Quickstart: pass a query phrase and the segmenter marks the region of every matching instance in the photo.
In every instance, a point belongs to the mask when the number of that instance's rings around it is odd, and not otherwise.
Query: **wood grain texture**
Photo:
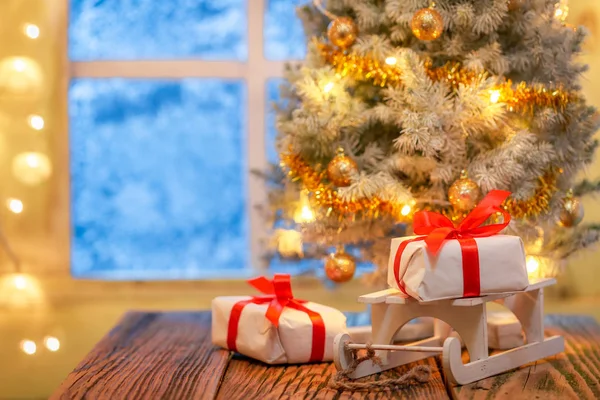
[[[52,395],[51,399],[195,399],[210,399],[216,396],[221,377],[225,370],[231,354],[223,350],[215,349],[211,342],[210,321],[210,313],[146,313],[136,312],[127,314],[123,319],[92,351],[75,369]]]
[[[546,336],[561,335],[565,337],[565,353],[527,365],[518,369],[468,385],[453,388],[453,395],[458,399],[508,399],[512,400],[525,399],[541,399],[546,400],[561,399],[600,399],[600,327],[594,319],[587,317],[565,316],[546,316]],[[465,353],[462,360],[467,362],[468,357]]]
[[[288,366],[272,367],[237,356],[231,360],[216,400],[247,399],[383,399],[403,398],[408,399],[448,399],[448,395],[437,363],[435,358],[431,358],[387,371],[375,376],[357,380],[361,382],[399,377],[407,372],[416,365],[429,365],[432,370],[432,376],[429,382],[423,385],[412,385],[400,391],[349,392],[333,390],[328,387],[329,380],[336,370],[332,363],[328,363],[300,366]]]
[[[432,370],[432,377],[428,385],[413,386],[403,392],[372,392],[374,393],[336,391],[328,388],[329,380],[337,371],[332,363],[305,365],[281,366],[270,366],[236,355],[231,359],[216,399],[220,400],[249,399],[376,399],[389,399],[402,397],[408,399],[448,399],[447,389],[439,372],[441,368],[438,360],[433,358],[385,372],[373,378],[364,378],[359,381],[367,381],[371,379],[381,379],[396,378],[407,372],[416,365],[429,365]],[[348,326],[359,325],[360,314],[348,314],[347,319]]]
[[[585,317],[551,316],[546,318],[546,335],[564,334],[567,352],[558,356],[494,377],[467,386],[448,388],[442,373],[440,357],[435,357],[391,370],[365,380],[397,377],[418,364],[429,365],[433,373],[429,384],[415,385],[400,391],[347,392],[331,390],[327,386],[330,378],[336,371],[331,363],[306,365],[270,366],[237,355],[232,358],[229,352],[215,348],[210,340],[210,312],[170,313],[130,313],[110,332],[63,382],[51,399],[222,399],[227,400],[248,399],[382,399],[395,398],[418,399],[447,399],[451,397],[459,399],[600,399],[600,327],[593,319]],[[468,362],[468,356],[463,354],[464,361]],[[351,316],[348,323],[355,322]]]

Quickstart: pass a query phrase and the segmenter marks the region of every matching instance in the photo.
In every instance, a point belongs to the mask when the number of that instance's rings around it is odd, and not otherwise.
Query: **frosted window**
[[[210,60],[245,60],[247,56],[247,0],[70,0],[69,50],[70,58],[75,61],[186,58],[198,58]]]
[[[71,150],[73,239],[72,244],[72,271],[74,276],[86,278],[133,279],[184,279],[210,277],[225,277],[248,266],[248,231],[246,209],[246,181],[245,118],[246,100],[245,85],[241,82],[201,79],[165,80],[79,79],[72,82],[69,93]]]
[[[267,109],[266,124],[267,128],[266,137],[266,153],[268,162],[274,164],[279,164],[279,156],[276,149],[275,142],[277,133],[276,124],[276,116],[275,105],[279,103],[280,95],[279,96],[280,87],[285,81],[282,79],[273,78],[268,80],[266,89],[267,91]]]
[[[306,39],[301,21],[296,14],[296,8],[308,4],[309,0],[267,0],[267,6],[265,18],[264,35],[265,45],[264,49],[265,57],[270,60],[304,59],[306,52]]]

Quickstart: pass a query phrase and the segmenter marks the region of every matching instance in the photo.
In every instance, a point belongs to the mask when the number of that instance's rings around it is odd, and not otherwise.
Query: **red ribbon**
[[[239,323],[242,311],[245,306],[249,304],[269,304],[266,314],[266,318],[276,327],[278,327],[280,317],[285,307],[291,308],[306,313],[310,318],[312,325],[312,348],[309,362],[318,362],[323,360],[325,350],[326,334],[324,322],[320,314],[302,305],[308,301],[293,298],[289,274],[275,274],[273,281],[263,277],[259,277],[250,280],[247,282],[265,295],[253,296],[252,299],[237,302],[232,309],[229,321],[228,328],[227,345],[230,350],[237,352],[236,340],[238,335]]]
[[[408,297],[403,280],[400,274],[400,263],[402,255],[409,243],[420,241],[425,241],[427,248],[432,254],[437,255],[446,241],[456,239],[461,246],[464,290],[463,297],[475,297],[480,296],[480,271],[478,247],[474,238],[488,237],[500,233],[509,223],[511,218],[509,213],[500,206],[509,197],[511,193],[507,191],[494,190],[490,192],[479,204],[458,226],[454,225],[450,219],[438,213],[423,211],[416,213],[413,220],[413,228],[416,235],[426,235],[402,242],[397,251],[394,262],[394,270],[395,278],[401,291]],[[501,213],[504,218],[503,223],[482,226],[485,221],[496,213]]]

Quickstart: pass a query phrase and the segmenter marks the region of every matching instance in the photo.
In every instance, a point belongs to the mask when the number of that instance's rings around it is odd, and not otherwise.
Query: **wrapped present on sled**
[[[559,336],[544,338],[543,307],[543,289],[555,283],[555,279],[544,279],[529,283],[526,267],[524,247],[521,238],[499,234],[510,223],[510,215],[500,206],[511,193],[503,191],[491,191],[481,202],[457,227],[446,217],[436,213],[423,211],[415,214],[413,224],[416,237],[392,239],[388,274],[389,289],[361,296],[358,301],[372,306],[372,345],[353,343],[349,335],[342,333],[336,337],[333,348],[335,366],[341,371],[350,371],[348,378],[353,379],[363,377],[435,355],[443,354],[443,367],[451,381],[458,384],[467,384],[564,351],[564,339]],[[513,312],[521,324],[526,338],[526,344],[490,357],[488,346],[486,302],[498,302]],[[435,324],[433,337],[402,346],[393,345],[394,336],[407,322],[420,317],[432,317],[445,322]],[[356,364],[356,350],[368,348],[374,351],[379,363],[368,359]],[[460,340],[449,335],[452,328],[461,337],[469,353],[470,363],[464,364],[461,357],[462,351]],[[498,213],[503,215],[503,223],[484,225],[488,218]]]

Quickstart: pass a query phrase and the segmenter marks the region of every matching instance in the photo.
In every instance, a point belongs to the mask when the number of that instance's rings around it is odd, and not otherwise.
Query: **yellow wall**
[[[67,75],[65,45],[65,12],[66,0],[32,0],[28,1],[4,0],[0,2],[0,32],[3,38],[0,48],[0,182],[0,228],[20,260],[24,272],[56,271],[63,270],[67,273],[67,263],[68,248],[66,244],[69,222],[65,213],[68,209],[68,148],[65,106],[65,86]],[[52,171],[48,178],[36,184],[23,184],[13,173],[13,159],[22,152],[34,152],[48,156]],[[0,247],[0,273],[11,271],[14,267],[5,250]],[[22,200],[23,212],[19,214],[11,213],[5,205],[7,197]],[[44,118],[43,130],[32,129],[28,124],[28,117],[33,114]],[[39,37],[30,38],[25,33],[26,24],[35,24],[39,29]],[[21,74],[14,71],[14,57],[25,61],[25,72]]]
[[[586,43],[584,55],[581,60],[590,65],[590,69],[582,81],[585,95],[590,102],[600,109],[600,2],[587,0],[571,0],[569,22],[576,25],[585,25],[591,33]],[[573,294],[584,296],[600,296],[600,251],[596,250],[583,253],[581,257],[576,257],[571,261],[566,274],[561,283],[564,287],[568,287]],[[600,222],[600,198],[587,198],[584,203],[587,222]],[[600,178],[600,157],[597,156],[595,163],[587,170],[586,176],[590,178]]]

